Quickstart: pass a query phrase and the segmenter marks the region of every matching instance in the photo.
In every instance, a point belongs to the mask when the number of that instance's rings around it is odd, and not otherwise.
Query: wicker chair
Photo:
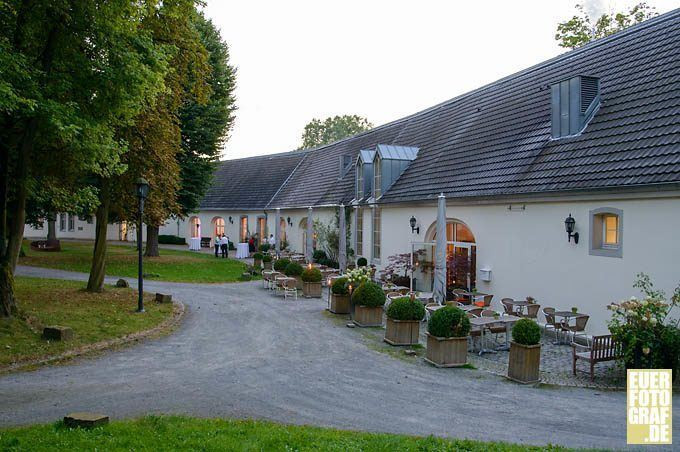
[[[481,314],[484,310],[483,308],[479,307],[478,308],[468,309],[466,313],[471,314],[477,317],[481,316]]]
[[[524,317],[533,319],[537,319],[537,316],[541,305],[533,303],[535,304],[531,304],[527,305],[527,312],[525,315],[521,315]]]
[[[515,315],[514,307],[510,302],[515,301],[509,298],[504,298],[501,300],[501,304],[504,310],[504,313],[508,315]]]
[[[293,279],[283,279],[282,283],[284,298],[285,300],[289,297],[294,297],[295,300],[297,300],[297,290],[296,286],[297,282]]]
[[[561,329],[567,333],[573,333],[572,342],[575,342],[576,337],[579,335],[585,335],[585,330],[587,323],[589,319],[589,315],[580,315],[575,318],[575,323],[573,326],[566,323],[561,324]]]

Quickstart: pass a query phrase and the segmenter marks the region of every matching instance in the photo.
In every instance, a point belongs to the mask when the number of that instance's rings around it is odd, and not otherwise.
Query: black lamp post
[[[568,240],[570,243],[572,236],[574,239],[574,243],[578,245],[579,238],[579,234],[580,233],[576,232],[574,234],[575,220],[569,213],[569,215],[565,220],[565,228],[568,235]]]
[[[416,227],[417,221],[415,217],[413,216],[412,216],[409,221],[412,230],[412,234],[414,232],[418,234],[419,234],[419,227]]]
[[[136,193],[138,198],[139,204],[138,233],[138,307],[137,312],[144,312],[143,297],[143,267],[142,244],[142,222],[144,206],[144,202],[148,194],[149,188],[149,184],[145,179],[140,177],[136,182]]]

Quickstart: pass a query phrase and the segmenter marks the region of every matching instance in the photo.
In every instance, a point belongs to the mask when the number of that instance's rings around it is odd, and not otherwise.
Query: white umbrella
[[[436,232],[435,268],[434,277],[433,298],[440,304],[444,304],[446,297],[446,248],[447,244],[446,233],[446,199],[442,192],[438,198],[438,206]]]
[[[281,249],[280,230],[280,208],[276,208],[275,221],[275,249],[277,254],[280,253]]]
[[[344,272],[346,268],[347,255],[346,254],[346,231],[345,212],[345,208],[344,204],[341,204],[339,210],[339,251],[338,258],[339,268],[341,272]]]
[[[306,244],[306,254],[307,262],[311,263],[313,259],[313,217],[312,219],[313,210],[311,206],[308,209],[307,223]]]

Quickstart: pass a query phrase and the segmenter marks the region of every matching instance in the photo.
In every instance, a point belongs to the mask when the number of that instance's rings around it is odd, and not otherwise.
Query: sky
[[[219,29],[230,50],[230,63],[237,67],[236,122],[222,153],[223,160],[294,150],[299,147],[304,126],[312,119],[345,114],[356,114],[366,117],[377,126],[414,113],[565,52],[554,39],[557,24],[574,16],[576,3],[584,3],[592,18],[605,12],[628,10],[638,0],[517,0],[513,1],[395,0],[290,1],[262,0],[208,0],[204,12]],[[680,0],[647,0],[660,13],[679,7]]]

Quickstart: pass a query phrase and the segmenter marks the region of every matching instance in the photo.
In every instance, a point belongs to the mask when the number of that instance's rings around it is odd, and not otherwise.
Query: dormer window
[[[363,198],[364,188],[364,166],[363,162],[358,161],[356,168],[356,192],[355,199],[359,200]]]
[[[595,77],[577,76],[551,85],[552,109],[551,124],[552,138],[556,139],[578,135],[583,131],[598,109],[600,102],[600,86],[599,79]]]
[[[374,198],[377,199],[382,195],[381,185],[382,181],[382,170],[381,159],[379,155],[376,155],[374,162]]]

